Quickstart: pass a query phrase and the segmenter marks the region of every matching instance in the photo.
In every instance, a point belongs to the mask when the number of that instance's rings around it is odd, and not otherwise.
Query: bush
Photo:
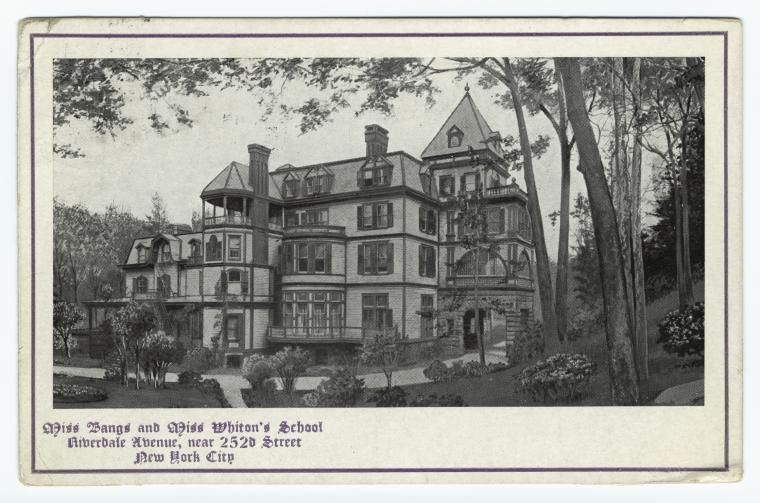
[[[197,386],[202,392],[209,394],[215,397],[223,408],[230,408],[231,406],[224,394],[219,383],[216,379],[210,378],[206,378],[199,382]]]
[[[210,369],[214,367],[214,355],[210,349],[203,347],[189,349],[185,355],[182,364],[185,369],[201,374],[205,373]]]
[[[461,407],[465,406],[462,396],[449,394],[443,395],[432,394],[425,397],[419,394],[412,402],[408,403],[410,407]]]
[[[465,363],[459,360],[455,360],[450,367],[439,360],[434,360],[428,367],[423,370],[423,375],[434,382],[447,382],[457,378],[468,377],[480,377],[495,372],[505,370],[508,368],[506,364],[500,362],[483,365],[478,361],[469,361]]]
[[[185,349],[178,339],[161,331],[156,331],[146,336],[143,343],[143,349],[141,355],[141,360],[149,381],[153,383],[156,388],[164,386],[166,373],[171,365],[177,363],[181,362],[185,355]]]
[[[578,306],[573,310],[573,314],[568,325],[567,336],[568,340],[572,341],[579,340],[598,333],[604,329],[604,323],[602,306],[598,301],[590,305],[583,303]]]
[[[254,354],[245,359],[241,368],[241,372],[243,376],[249,383],[252,389],[256,390],[261,387],[262,383],[276,374],[269,359],[259,354]]]
[[[513,366],[525,361],[535,358],[543,354],[545,349],[545,344],[543,334],[543,327],[541,323],[537,321],[525,330],[518,333],[510,346],[507,354],[510,366]]]
[[[53,398],[55,402],[76,403],[92,402],[105,400],[108,396],[107,392],[103,389],[92,386],[74,384],[62,383],[53,385]]]
[[[309,393],[303,397],[304,404],[311,407],[350,407],[355,405],[362,395],[364,391],[364,380],[357,378],[353,372],[346,368],[340,368],[332,372],[331,376],[327,379],[322,381],[313,392]]]
[[[553,402],[570,402],[579,397],[587,386],[592,375],[596,373],[596,365],[586,356],[581,354],[559,353],[538,362],[534,365],[526,368],[517,376],[518,380],[517,390],[530,395],[534,401]]]
[[[688,306],[682,311],[673,311],[667,314],[658,325],[659,331],[659,337],[657,342],[663,344],[663,348],[669,353],[676,354],[681,357],[697,355],[702,359],[704,351],[704,303],[698,302],[692,306]]]
[[[407,392],[398,386],[394,386],[391,388],[387,388],[387,387],[376,390],[372,397],[367,401],[376,403],[376,407],[403,407],[407,406],[406,396],[407,398]]]
[[[430,365],[423,370],[423,375],[427,378],[434,382],[444,382],[450,380],[451,376],[449,369],[446,364],[439,360],[434,360]]]
[[[178,382],[179,384],[196,386],[200,384],[204,377],[199,373],[192,370],[186,370],[179,373],[178,378]]]
[[[283,391],[289,394],[294,390],[296,381],[299,375],[303,373],[309,365],[311,360],[309,353],[300,348],[294,348],[288,346],[269,357],[269,361],[274,371],[281,380]]]

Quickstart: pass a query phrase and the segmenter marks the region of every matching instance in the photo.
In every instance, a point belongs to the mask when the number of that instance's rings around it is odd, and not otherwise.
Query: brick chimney
[[[248,144],[249,160],[249,183],[253,188],[255,194],[268,195],[268,162],[271,149],[258,144]]]
[[[365,131],[366,153],[367,157],[375,157],[387,154],[388,142],[388,131],[382,127],[376,124],[374,124],[365,126]]]

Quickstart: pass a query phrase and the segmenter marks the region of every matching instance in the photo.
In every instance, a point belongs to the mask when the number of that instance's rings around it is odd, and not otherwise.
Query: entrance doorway
[[[475,309],[468,309],[463,316],[463,344],[465,350],[478,349],[478,344],[477,332],[475,329]],[[479,333],[483,334],[484,326],[484,320],[486,315],[485,309],[479,309]]]

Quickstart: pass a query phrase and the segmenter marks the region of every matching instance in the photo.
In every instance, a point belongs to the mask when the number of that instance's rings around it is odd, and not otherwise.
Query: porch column
[[[243,223],[247,223],[247,202],[248,198],[243,197],[242,199],[243,205],[242,218],[243,216]]]
[[[224,211],[223,216],[224,216],[224,220],[226,223],[228,219],[227,202],[227,195],[223,196],[223,207]]]

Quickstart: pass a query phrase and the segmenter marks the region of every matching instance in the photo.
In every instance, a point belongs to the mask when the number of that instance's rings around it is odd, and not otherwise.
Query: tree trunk
[[[633,263],[632,273],[633,277],[633,298],[636,348],[639,376],[641,380],[647,380],[649,376],[646,299],[642,244],[641,219],[641,170],[642,160],[641,131],[638,116],[641,110],[640,69],[640,58],[635,58],[633,63],[631,87],[635,112],[634,139],[632,153],[631,174],[631,251]]]
[[[561,77],[558,73],[558,110],[559,120],[557,126],[557,133],[560,146],[561,166],[561,185],[559,219],[559,233],[555,290],[555,307],[558,337],[561,342],[567,340],[567,318],[568,284],[569,238],[569,221],[571,161],[571,147],[567,137],[567,113]]]
[[[681,305],[682,310],[686,306],[694,304],[690,250],[689,211],[687,160],[688,158],[688,124],[684,118],[684,125],[681,132],[681,163],[679,177],[679,182],[681,205],[681,216],[682,252],[683,286],[684,288],[683,301],[686,305]]]
[[[485,365],[485,351],[483,335],[480,329],[479,298],[479,290],[478,286],[479,278],[479,249],[475,248],[474,252],[475,256],[474,285],[474,290],[475,328],[478,345],[479,357],[481,365]]]
[[[67,336],[62,338],[63,340],[66,358],[69,359],[71,358],[70,342],[69,341],[70,335]]]
[[[577,58],[555,58],[555,65],[562,74],[568,112],[568,117],[574,131],[583,174],[589,198],[600,268],[605,320],[612,402],[616,405],[637,405],[639,400],[638,380],[631,342],[632,332],[624,272],[624,265],[614,208],[597,143],[586,111],[581,78],[580,66]]]
[[[536,268],[544,330],[544,338],[548,345],[557,341],[558,334],[554,306],[550,267],[544,233],[542,216],[533,169],[531,147],[517,82],[514,75],[508,58],[503,58],[503,64],[506,83],[509,89],[517,122],[523,161],[524,177],[528,194],[528,206],[536,255]]]
[[[74,303],[78,303],[78,291],[79,285],[78,276],[75,263],[70,248],[68,250],[69,260],[71,268],[72,279],[73,285]]]

